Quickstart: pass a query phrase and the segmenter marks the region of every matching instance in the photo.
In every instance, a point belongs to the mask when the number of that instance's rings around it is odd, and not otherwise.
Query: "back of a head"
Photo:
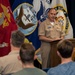
[[[25,35],[20,31],[18,30],[14,31],[13,30],[11,37],[11,44],[16,47],[20,47],[24,42]]]
[[[73,50],[73,46],[72,42],[66,39],[64,40],[59,41],[59,43],[57,45],[57,49],[60,54],[63,58],[67,58],[71,57]]]
[[[23,64],[28,63],[33,63],[34,59],[35,49],[33,45],[28,43],[24,43],[21,47],[20,52],[20,56],[22,63],[25,63]]]

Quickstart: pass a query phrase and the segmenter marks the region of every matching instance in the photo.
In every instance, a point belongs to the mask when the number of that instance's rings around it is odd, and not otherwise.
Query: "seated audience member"
[[[12,75],[48,75],[42,70],[37,68],[33,65],[34,63],[35,55],[34,57],[35,53],[35,48],[33,47],[34,46],[28,43],[24,43],[21,47],[20,52],[20,59],[22,62],[23,70],[20,71]]]
[[[61,40],[57,45],[57,50],[58,48],[57,53],[61,59],[61,64],[60,64],[57,66],[53,68],[50,68],[47,73],[49,75],[75,75],[75,62],[73,62],[71,56],[73,51],[73,47],[72,43],[68,40]]]
[[[21,46],[24,42],[24,39],[25,37],[23,33],[17,30],[17,31],[12,32],[11,39],[10,38],[11,48],[11,52],[7,55],[0,58],[0,74],[2,75],[14,73],[22,69],[22,64],[18,58],[19,54],[19,51]]]

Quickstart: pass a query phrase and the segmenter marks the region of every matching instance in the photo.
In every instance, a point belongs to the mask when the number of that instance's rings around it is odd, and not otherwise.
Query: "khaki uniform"
[[[64,36],[64,32],[62,30],[62,26],[56,22],[55,21],[54,25],[51,24],[49,20],[50,19],[46,19],[44,22],[43,21],[39,27],[39,30],[38,35],[43,35],[47,37],[48,38],[52,39],[56,38],[60,38],[60,37]],[[48,63],[48,59],[50,51],[51,46],[50,48],[50,42],[41,41],[41,49],[40,47],[41,51],[42,63],[42,68],[48,68],[47,63]]]
[[[22,70],[22,64],[20,60],[18,59],[19,53],[19,51],[11,51],[9,54],[3,57],[0,57],[0,73],[1,75],[4,74],[2,75],[14,73],[20,70]]]

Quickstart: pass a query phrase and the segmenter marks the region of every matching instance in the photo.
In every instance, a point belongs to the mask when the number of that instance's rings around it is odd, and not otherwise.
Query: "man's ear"
[[[20,56],[16,57],[19,59],[17,60],[21,60]]]
[[[12,41],[10,37],[10,45]]]
[[[11,42],[11,37],[10,39],[10,44]]]
[[[59,50],[58,52],[57,50],[57,55],[60,56]]]
[[[48,17],[49,15],[49,11],[47,15]]]
[[[37,58],[37,55],[34,55],[34,60],[38,59]]]

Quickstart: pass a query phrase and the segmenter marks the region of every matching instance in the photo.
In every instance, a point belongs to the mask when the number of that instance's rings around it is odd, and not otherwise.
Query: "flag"
[[[36,11],[38,20],[40,20],[40,22],[43,22],[47,17],[48,8],[50,8],[50,2],[52,1],[48,0],[33,0],[34,11],[35,10]]]
[[[15,0],[12,6],[13,14],[15,19],[18,26],[18,28],[21,32],[25,34],[25,39],[26,37],[25,42],[28,42],[29,44],[29,42],[33,44],[35,46],[36,50],[39,49],[40,45],[40,42],[38,36],[38,21],[37,17],[36,12],[33,8],[33,0]]]
[[[73,30],[69,20],[69,21],[68,14],[67,14],[67,7],[66,6],[65,0],[33,0],[33,6],[34,6],[35,11],[36,11],[37,15],[39,17],[38,20],[41,20],[39,22],[43,22],[48,16],[47,16],[48,11],[50,8],[55,8],[57,10],[57,12],[60,12],[57,15],[58,18],[57,18],[59,22],[61,22],[62,23],[63,30],[65,32],[65,39],[70,39],[73,38]],[[61,9],[61,10],[58,10],[58,9]],[[61,14],[59,15],[59,14]],[[59,17],[60,16],[60,17]]]
[[[9,46],[0,48],[0,56],[2,56],[7,55],[10,51],[10,41],[11,33],[12,31],[17,29],[17,26],[15,20],[14,22],[14,18],[10,7],[9,0],[0,0],[0,44],[7,43],[8,45]]]
[[[45,20],[48,16],[47,15],[48,9],[53,8],[55,8],[57,11],[58,12],[57,17],[58,17],[57,20],[62,24],[63,30],[65,33],[65,39],[69,39],[73,38],[73,30],[72,26],[68,17],[67,9],[65,0],[34,0],[33,5],[34,3],[34,8],[36,12],[38,17],[39,17],[39,19],[41,22]],[[37,4],[38,3],[40,4]],[[40,14],[40,15],[39,16],[39,14]]]
[[[61,23],[64,31],[66,35],[65,34],[65,39],[69,39],[73,38],[73,30],[72,26],[68,17],[67,9],[65,0],[52,0],[51,4],[50,5],[51,8],[55,8],[57,11],[57,21]]]

